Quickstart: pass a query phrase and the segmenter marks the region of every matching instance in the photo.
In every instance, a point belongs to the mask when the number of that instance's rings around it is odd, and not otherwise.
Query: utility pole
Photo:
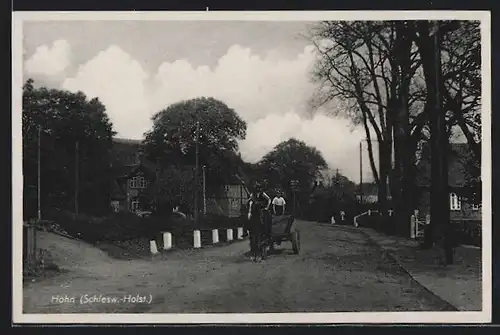
[[[196,150],[195,155],[195,194],[194,215],[194,222],[196,227],[198,226],[199,220],[199,126],[200,128],[199,122],[196,122],[195,146]]]
[[[37,188],[38,208],[38,221],[42,220],[41,219],[41,126],[38,127],[37,156],[38,156],[37,163]]]
[[[75,201],[75,211],[76,215],[79,215],[79,143],[80,142],[76,141],[75,148],[75,193],[74,197]]]
[[[205,216],[207,212],[206,194],[206,167],[204,164],[202,168],[203,174],[203,212]]]

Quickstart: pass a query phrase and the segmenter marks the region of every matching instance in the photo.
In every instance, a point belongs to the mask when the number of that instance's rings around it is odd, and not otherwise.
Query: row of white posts
[[[168,250],[173,247],[172,240],[172,234],[169,232],[163,232],[163,250]],[[200,230],[193,230],[193,248],[201,248],[201,234]],[[219,229],[212,229],[212,244],[216,244],[219,243]],[[157,247],[156,240],[150,240],[150,250],[153,255],[157,254],[159,252]],[[227,242],[233,241],[233,229],[226,229]],[[236,239],[239,240],[243,239],[243,228],[238,226],[237,230],[237,234]]]

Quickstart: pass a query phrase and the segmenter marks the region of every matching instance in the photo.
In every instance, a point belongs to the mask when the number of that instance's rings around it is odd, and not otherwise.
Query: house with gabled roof
[[[147,210],[151,210],[154,205],[145,200],[145,195],[157,179],[159,171],[159,167],[155,164],[149,161],[143,156],[141,148],[141,141],[137,140],[121,139],[114,139],[112,151],[111,168],[113,175],[111,193],[111,206],[114,211],[136,212]]]

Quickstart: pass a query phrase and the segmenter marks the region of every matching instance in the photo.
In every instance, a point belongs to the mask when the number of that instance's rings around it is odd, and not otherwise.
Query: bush
[[[207,215],[202,218],[201,223],[204,227],[215,229],[216,228],[235,228],[244,226],[245,218],[243,217],[227,217],[227,216],[211,214],[212,215]]]
[[[477,220],[462,220],[460,221],[452,221],[453,229],[455,233],[457,241],[455,243],[460,244],[472,245],[480,247],[482,244],[481,236],[482,228],[481,221]]]
[[[143,238],[154,239],[160,232],[175,229],[175,221],[168,217],[165,218],[155,217],[142,218],[132,213],[114,213],[106,217],[100,218],[93,217],[83,214],[77,216],[73,213],[66,211],[56,209],[46,213],[47,218],[54,221],[70,235],[81,239],[91,243],[96,243],[100,241],[122,241]]]

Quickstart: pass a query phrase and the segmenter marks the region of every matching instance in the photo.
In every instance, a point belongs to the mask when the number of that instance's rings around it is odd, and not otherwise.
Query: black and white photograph
[[[204,12],[13,12],[13,108],[12,112],[13,230],[13,322],[42,323],[219,323],[269,324],[290,323],[478,323],[491,321],[491,139],[490,12],[443,11],[385,12]]]

